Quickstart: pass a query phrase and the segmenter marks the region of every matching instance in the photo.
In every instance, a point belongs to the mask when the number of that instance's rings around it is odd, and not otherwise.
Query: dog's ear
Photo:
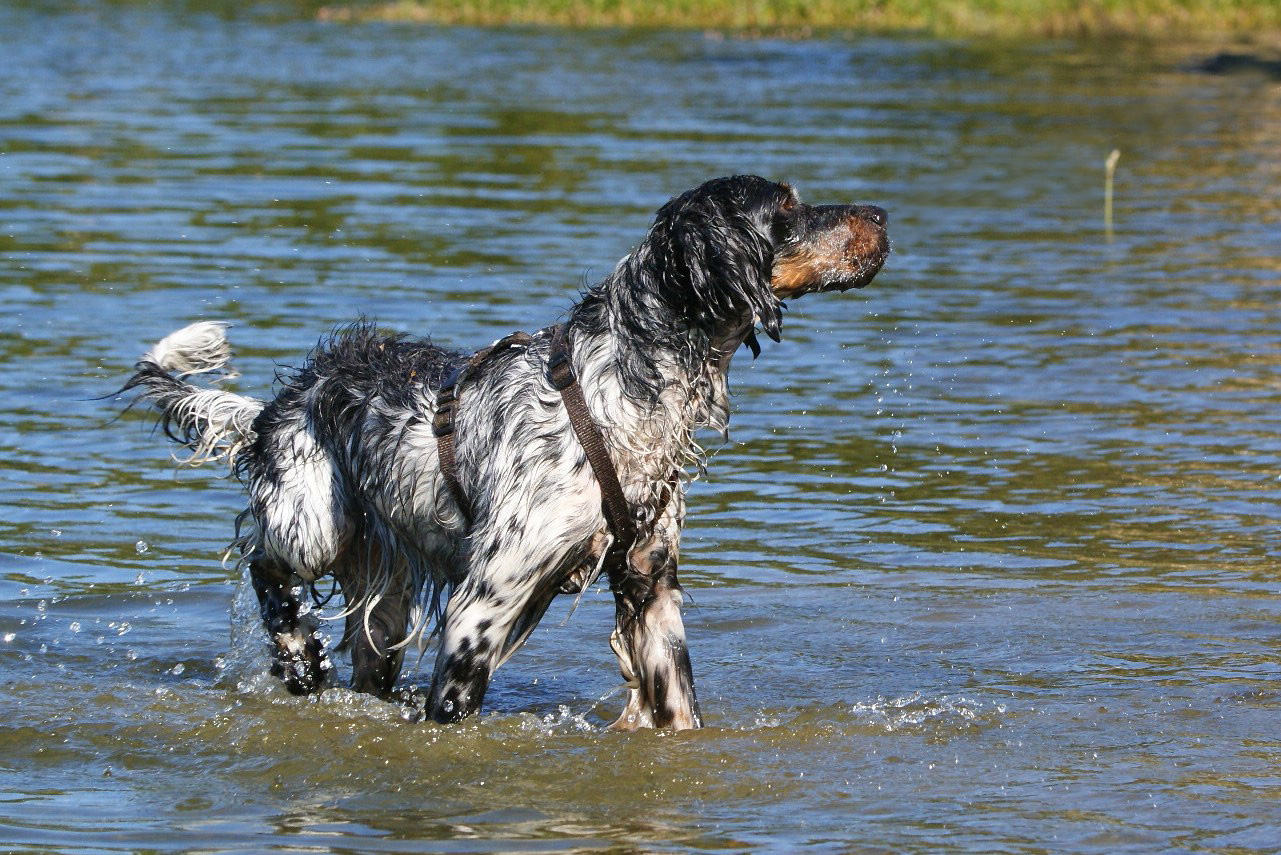
[[[772,289],[773,245],[765,225],[754,220],[748,207],[737,200],[716,195],[687,193],[669,202],[659,212],[649,236],[650,251],[656,256],[660,295],[672,305],[706,326],[741,322],[744,315],[754,315],[767,335],[778,342],[781,332],[781,302]]]

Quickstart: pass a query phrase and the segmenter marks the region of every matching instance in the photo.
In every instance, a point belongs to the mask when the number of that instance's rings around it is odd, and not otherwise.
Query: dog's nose
[[[879,226],[884,227],[888,221],[888,212],[878,206],[865,205],[855,207],[855,211],[858,216],[874,223]]]

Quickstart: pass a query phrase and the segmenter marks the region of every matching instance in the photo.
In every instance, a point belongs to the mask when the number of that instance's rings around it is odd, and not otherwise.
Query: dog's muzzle
[[[883,208],[869,205],[813,206],[806,213],[804,238],[779,250],[774,262],[771,284],[776,295],[785,299],[819,291],[842,291],[866,286],[881,268],[890,252],[887,226],[889,215]]]

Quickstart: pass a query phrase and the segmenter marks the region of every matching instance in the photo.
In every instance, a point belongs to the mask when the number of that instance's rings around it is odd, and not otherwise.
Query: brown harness
[[[475,353],[469,360],[451,374],[436,392],[436,409],[433,420],[433,430],[437,443],[439,465],[447,487],[469,526],[472,522],[471,507],[458,479],[454,437],[454,417],[457,404],[457,388],[472,372],[493,355],[503,352],[513,347],[526,346],[533,341],[533,337],[523,332],[516,332]]]
[[[572,427],[584,450],[602,492],[602,507],[613,541],[604,560],[613,586],[627,552],[638,537],[638,531],[599,427],[592,418],[580,385],[572,367],[570,341],[565,324],[553,327],[547,374],[551,386],[560,393]],[[442,385],[438,392],[433,427],[438,446],[439,467],[448,488],[470,527],[472,520],[472,509],[458,477],[454,438],[454,422],[458,386],[484,361],[511,348],[528,346],[535,338],[523,332],[517,332],[476,353]]]

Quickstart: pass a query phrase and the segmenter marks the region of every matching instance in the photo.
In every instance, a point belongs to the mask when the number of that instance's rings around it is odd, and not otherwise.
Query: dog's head
[[[659,210],[647,241],[654,261],[660,295],[671,305],[682,307],[691,319],[709,324],[741,322],[745,318],[757,320],[772,339],[778,340],[781,326],[781,300],[813,292],[861,288],[870,282],[888,257],[887,213],[878,207],[854,205],[809,206],[803,203],[792,187],[752,175],[714,179],[671,200]]]

